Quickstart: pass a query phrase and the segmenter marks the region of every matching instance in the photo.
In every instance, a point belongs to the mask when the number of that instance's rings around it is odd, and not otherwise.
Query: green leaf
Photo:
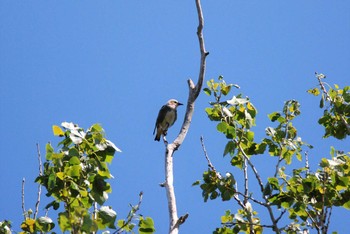
[[[62,212],[57,215],[59,215],[58,220],[59,225],[62,232],[64,232],[71,229],[71,227],[69,221],[69,216],[67,212]]]
[[[225,133],[228,127],[228,124],[225,122],[221,122],[217,125],[217,129],[220,133],[221,132]]]
[[[110,207],[106,206],[101,206],[100,210],[98,212],[98,216],[100,219],[100,223],[104,226],[109,228],[116,229],[115,225],[114,225],[117,215],[115,211]]]
[[[233,85],[227,85],[223,86],[221,90],[222,94],[226,96],[230,91],[232,86]]]
[[[66,173],[68,176],[73,177],[80,177],[81,167],[80,165],[75,165],[68,167]]]
[[[146,234],[153,233],[155,232],[154,223],[153,219],[149,217],[144,218],[146,219],[140,219],[139,226],[139,230],[138,228],[139,234]]]
[[[200,185],[200,182],[202,181],[198,180],[196,181],[191,185],[194,186]]]
[[[274,112],[270,114],[269,113],[268,118],[273,122],[274,122],[282,115],[278,112]]]
[[[307,92],[314,95],[314,96],[318,96],[320,93],[319,89],[317,88],[313,88],[315,89],[309,89]]]
[[[275,177],[269,177],[268,180],[269,184],[271,185],[273,190],[279,190],[280,186],[277,178]]]
[[[343,207],[349,210],[350,210],[350,200],[348,201],[347,202],[343,204]]]
[[[228,141],[225,147],[224,153],[223,156],[227,155],[229,152],[232,156],[234,153],[234,151],[236,147],[236,144],[232,141]]]
[[[103,192],[98,191],[94,190],[93,189],[90,193],[91,195],[94,199],[99,205],[103,205],[104,203],[108,198],[108,197],[107,193],[103,191]]]
[[[252,142],[254,139],[254,132],[252,131],[248,131],[247,134],[247,139]]]
[[[94,124],[94,126],[93,124],[89,130],[92,132],[104,132],[104,131],[101,125],[99,124]]]
[[[319,106],[321,109],[324,107],[324,101],[325,99],[323,94],[322,94]]]
[[[70,157],[77,156],[75,157],[80,157],[79,152],[77,148],[73,147],[74,148],[70,148],[68,152],[68,154]]]
[[[322,158],[320,163],[320,167],[325,168],[325,167],[329,167],[330,166],[329,162],[326,158]]]
[[[53,173],[49,175],[48,184],[48,190],[52,190],[56,185],[56,177],[54,173]]]
[[[52,158],[52,154],[54,151],[54,150],[50,143],[47,143],[46,146],[46,160],[51,160]]]
[[[203,90],[206,95],[211,96],[211,90],[208,88],[204,88]]]
[[[64,180],[64,177],[65,173],[63,172],[57,172],[56,175],[60,180]]]
[[[94,225],[94,224],[89,214],[86,214],[83,218],[83,223],[81,227],[82,233],[92,233],[97,231],[98,229],[98,227]]]
[[[74,156],[70,158],[69,163],[71,165],[79,165],[81,163],[78,157]]]
[[[205,109],[206,113],[207,113],[208,117],[211,121],[219,121],[221,117],[219,110],[215,108],[211,108],[209,107]]]

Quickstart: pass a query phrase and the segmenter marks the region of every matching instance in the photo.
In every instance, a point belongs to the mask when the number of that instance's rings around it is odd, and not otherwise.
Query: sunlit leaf
[[[114,229],[116,228],[114,224],[117,216],[117,214],[111,207],[107,206],[101,206],[100,210],[98,212],[98,216],[101,220],[101,223],[105,226]]]
[[[206,95],[211,96],[211,90],[208,88],[204,88],[203,90]]]
[[[309,89],[307,92],[314,95],[314,96],[318,96],[320,93],[319,89],[317,88],[313,88],[315,89]]]
[[[81,163],[78,157],[74,156],[70,158],[69,163],[71,165],[79,165]]]
[[[141,219],[139,223],[139,230],[138,228],[139,234],[145,234],[154,233],[155,231],[153,219],[149,217],[144,218],[146,219]]]
[[[58,221],[61,231],[64,232],[71,229],[71,227],[69,221],[69,216],[67,212],[63,212],[59,213]]]
[[[54,135],[56,136],[60,136],[60,137],[64,136],[64,132],[59,126],[55,125],[52,126],[52,127]]]

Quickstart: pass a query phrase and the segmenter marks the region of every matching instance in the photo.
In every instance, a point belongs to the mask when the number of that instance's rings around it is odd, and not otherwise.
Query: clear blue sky
[[[0,182],[0,220],[9,219],[13,221],[13,229],[17,231],[22,220],[21,199],[21,178],[26,177],[26,208],[34,209],[37,185],[33,182],[38,173],[36,143],[40,143],[43,157],[45,144],[49,141],[56,142],[50,126],[66,121],[76,123],[86,129],[94,123],[101,123],[110,139],[124,152],[115,156],[111,169],[115,179],[111,181],[113,192],[106,204],[112,206],[118,213],[118,219],[126,216],[129,203],[137,203],[139,191],[145,191],[141,214],[154,218],[157,233],[166,233],[168,229],[168,217],[165,190],[157,185],[164,181],[164,144],[153,141],[152,131],[158,110],[168,99],[175,98],[186,103],[188,92],[186,79],[190,78],[197,79],[199,68],[199,52],[196,34],[197,18],[194,1],[48,1],[0,1],[0,120],[1,126],[0,143],[1,147]],[[301,137],[316,148],[308,153],[314,169],[322,157],[328,157],[330,146],[334,145],[339,149],[350,151],[349,140],[337,142],[331,139],[322,140],[323,129],[316,123],[322,112],[318,107],[319,99],[306,94],[306,90],[316,85],[315,71],[326,73],[329,84],[349,85],[350,39],[350,1],[240,1],[224,0],[220,1],[203,1],[205,24],[204,34],[208,51],[206,80],[223,75],[227,83],[238,83],[241,87],[241,92],[250,97],[259,112],[255,131],[258,139],[264,137],[264,129],[272,124],[268,123],[267,114],[282,108],[284,101],[291,99],[300,100],[302,107],[302,115],[295,123]],[[190,216],[181,228],[181,233],[209,233],[220,225],[220,216],[228,209],[234,211],[238,208],[232,202],[210,201],[204,204],[199,187],[191,187],[192,183],[200,178],[207,165],[202,152],[199,137],[204,136],[208,152],[216,168],[224,172],[229,171],[228,158],[221,158],[226,139],[215,131],[215,125],[207,119],[204,109],[211,100],[202,93],[198,99],[191,127],[183,145],[175,154],[175,186],[179,215],[189,212]],[[350,229],[344,221],[350,219],[350,211],[336,209],[333,213],[331,231],[336,230],[340,233],[348,233]],[[256,161],[260,172],[266,176],[270,175],[270,156],[265,155]],[[172,141],[179,130],[185,109],[180,107],[178,121],[169,131],[168,139]],[[49,201],[43,198],[41,209]]]

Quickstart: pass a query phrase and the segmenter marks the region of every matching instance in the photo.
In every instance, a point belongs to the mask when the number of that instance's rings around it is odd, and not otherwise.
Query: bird
[[[161,141],[160,140],[161,135],[162,135],[166,136],[168,128],[172,126],[175,122],[177,118],[177,107],[183,104],[174,99],[170,99],[166,104],[162,106],[158,114],[156,121],[154,130],[153,135],[156,133],[155,139],[153,140],[157,141]]]

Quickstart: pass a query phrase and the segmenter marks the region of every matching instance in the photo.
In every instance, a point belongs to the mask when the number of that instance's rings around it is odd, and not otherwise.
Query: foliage
[[[46,146],[46,161],[43,166],[44,170],[36,179],[36,182],[45,187],[47,191],[46,196],[53,198],[53,201],[46,205],[47,210],[51,208],[57,210],[61,207],[62,211],[58,213],[58,223],[62,232],[68,231],[72,233],[93,233],[99,230],[116,229],[115,233],[128,232],[132,232],[136,225],[133,221],[138,221],[138,229],[139,233],[155,233],[153,221],[150,217],[144,218],[136,213],[139,209],[142,197],[142,193],[140,193],[140,202],[135,206],[131,206],[131,209],[126,219],[117,220],[117,213],[109,206],[105,206],[104,204],[108,198],[108,194],[113,191],[107,179],[113,178],[108,166],[113,160],[115,152],[121,152],[111,141],[105,138],[104,129],[98,124],[94,124],[86,131],[75,124],[65,122],[60,126],[53,126],[53,135],[63,138],[58,145],[60,149],[56,152],[49,142]],[[30,209],[25,216],[25,221],[21,224],[22,233],[29,233],[48,232],[53,229],[55,225],[51,219],[47,216],[38,218],[32,217],[32,213]]]
[[[293,124],[294,119],[300,115],[300,104],[295,100],[288,100],[281,111],[274,112],[268,115],[271,122],[276,123],[276,127],[269,127],[265,129],[266,137],[260,142],[255,141],[252,128],[255,124],[257,110],[248,98],[240,94],[229,99],[222,100],[230,93],[232,87],[237,85],[227,84],[221,75],[216,83],[213,79],[208,82],[204,92],[209,96],[213,95],[214,100],[205,110],[210,120],[218,122],[217,131],[223,134],[228,141],[222,154],[231,156],[230,162],[232,166],[242,172],[244,178],[243,185],[239,186],[231,171],[224,176],[216,170],[207,157],[209,169],[203,173],[203,180],[195,182],[194,185],[200,185],[204,201],[220,198],[224,201],[234,199],[239,208],[235,214],[228,210],[221,218],[222,226],[214,231],[215,234],[232,233],[262,233],[264,229],[269,229],[275,233],[295,233],[304,229],[315,229],[320,233],[327,233],[331,215],[332,207],[339,206],[349,209],[350,189],[350,160],[349,155],[331,148],[331,159],[322,159],[316,172],[309,172],[307,157],[305,167],[293,169],[291,176],[285,171],[291,166],[294,158],[303,161],[302,149],[313,147],[302,140]],[[348,100],[347,87],[331,95],[331,107],[329,113],[335,116],[330,121],[341,121],[340,115],[347,117]],[[253,157],[267,153],[274,158],[276,165],[270,177],[263,179],[253,161]],[[262,224],[257,212],[253,208],[253,204],[260,206],[265,209],[270,220],[270,224]],[[256,195],[248,185],[248,171],[252,172],[259,187],[260,194]],[[326,126],[337,126],[331,131],[327,132],[332,135],[346,137],[342,135],[337,135],[339,131],[344,132],[344,121],[343,125],[330,123]]]
[[[11,232],[11,222],[7,220],[2,220],[4,221],[0,221],[0,233],[3,234],[10,234]]]
[[[320,108],[324,109],[324,113],[318,122],[325,128],[325,132],[324,137],[332,136],[338,139],[344,139],[348,135],[350,135],[350,86],[345,86],[344,88],[340,88],[338,85],[334,85],[334,88],[330,87],[327,92],[326,87],[327,83],[321,81],[327,77],[325,75],[316,73],[316,78],[318,79],[320,88],[316,87],[312,89],[308,90],[308,92],[316,96],[321,96],[320,104]]]

